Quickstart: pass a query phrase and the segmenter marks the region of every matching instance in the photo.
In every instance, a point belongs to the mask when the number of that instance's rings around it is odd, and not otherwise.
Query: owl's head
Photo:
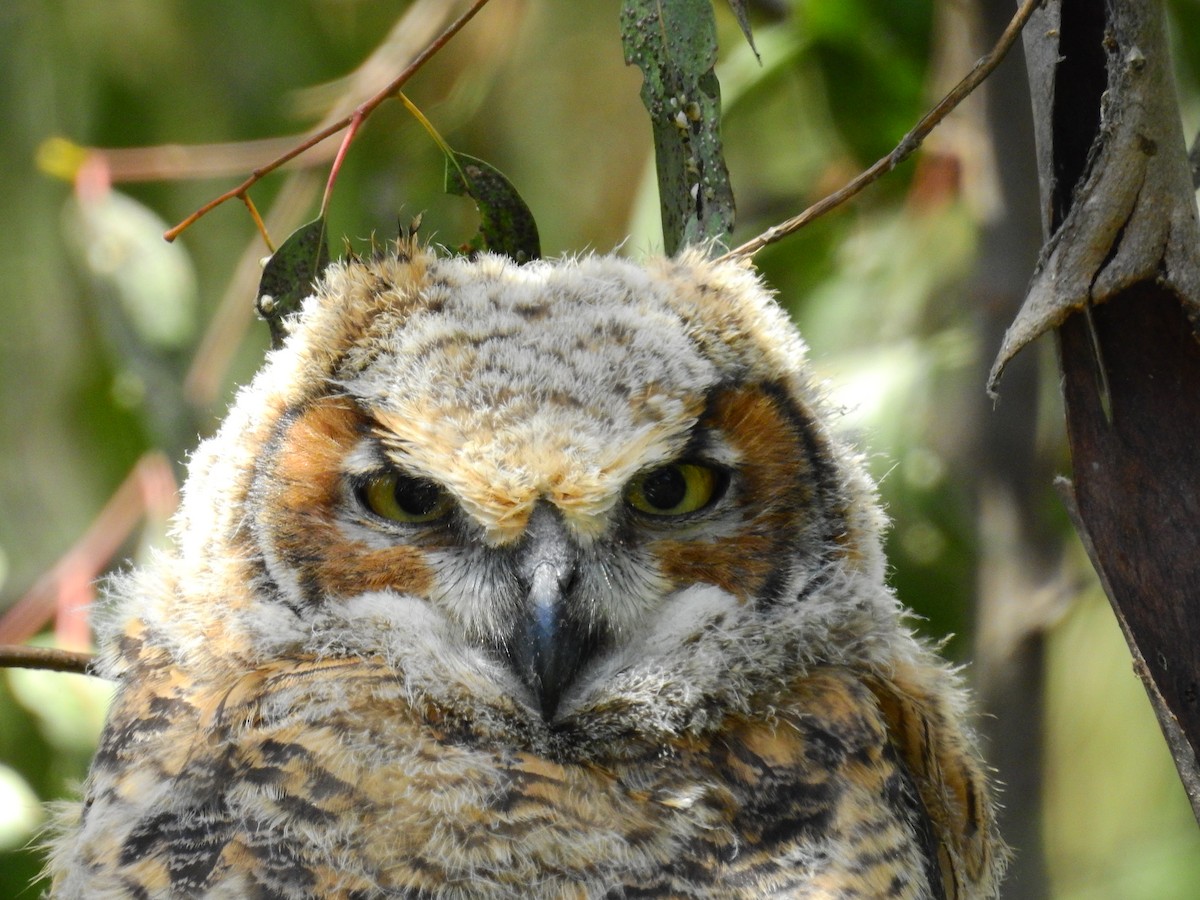
[[[416,696],[455,705],[509,706],[550,728],[591,716],[594,722],[634,716],[643,728],[703,728],[707,709],[740,707],[816,662],[876,664],[898,626],[896,603],[883,584],[879,512],[858,461],[832,433],[806,368],[804,344],[748,265],[710,261],[697,254],[636,264],[606,255],[516,264],[500,257],[444,258],[408,242],[391,253],[334,264],[291,325],[291,336],[239,398],[223,428],[195,454],[178,529],[179,555],[159,570],[170,590],[144,590],[143,614],[186,658],[235,667],[289,653],[370,655],[394,665]]]

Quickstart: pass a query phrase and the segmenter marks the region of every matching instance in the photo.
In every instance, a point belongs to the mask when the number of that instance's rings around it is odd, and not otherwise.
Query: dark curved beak
[[[525,592],[525,598],[507,649],[515,671],[537,698],[543,718],[548,722],[552,719],[565,689],[570,685],[586,660],[593,654],[598,642],[571,604],[571,591],[576,580],[578,560],[576,549],[559,514],[547,503],[538,503],[531,515],[525,536],[518,548],[518,579]]]

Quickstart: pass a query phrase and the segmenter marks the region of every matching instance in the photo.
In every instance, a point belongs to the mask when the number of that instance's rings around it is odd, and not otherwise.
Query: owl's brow
[[[431,475],[420,462],[416,454],[411,451],[416,442],[412,439],[404,436],[388,425],[368,413],[368,419],[364,423],[362,433],[370,442],[381,464],[388,466],[419,470],[421,474]]]
[[[744,390],[744,385],[736,385],[730,382],[722,381],[712,386],[705,395],[704,407],[690,427],[687,440],[675,458],[679,460],[702,459],[732,468],[736,466],[740,454],[723,439],[725,429],[716,425],[719,405],[723,399],[732,393]]]

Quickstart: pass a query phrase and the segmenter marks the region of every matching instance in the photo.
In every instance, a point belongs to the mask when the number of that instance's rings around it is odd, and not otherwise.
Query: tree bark
[[[1194,326],[1200,314],[1200,228],[1170,67],[1161,3],[1154,0],[1048,0],[1024,33],[1038,147],[1038,174],[1046,242],[1023,308],[1007,333],[992,373],[992,389],[1012,356],[1040,334],[1056,328],[1075,481],[1061,484],[1079,531],[1124,632],[1195,811],[1200,819],[1200,640],[1200,552],[1200,455],[1200,350]]]

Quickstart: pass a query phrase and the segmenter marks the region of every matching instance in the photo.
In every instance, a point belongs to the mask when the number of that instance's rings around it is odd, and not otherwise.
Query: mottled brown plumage
[[[408,242],[389,255],[335,265],[221,429],[193,458],[174,553],[115,584],[104,659],[121,684],[75,820],[63,823],[51,861],[55,898],[163,897],[356,898],[646,897],[981,898],[994,896],[1005,851],[994,829],[991,795],[955,675],[910,633],[883,578],[879,511],[858,459],[837,437],[806,373],[803,344],[748,268],[688,256],[636,265],[605,256],[517,265],[495,257],[444,259]]]

